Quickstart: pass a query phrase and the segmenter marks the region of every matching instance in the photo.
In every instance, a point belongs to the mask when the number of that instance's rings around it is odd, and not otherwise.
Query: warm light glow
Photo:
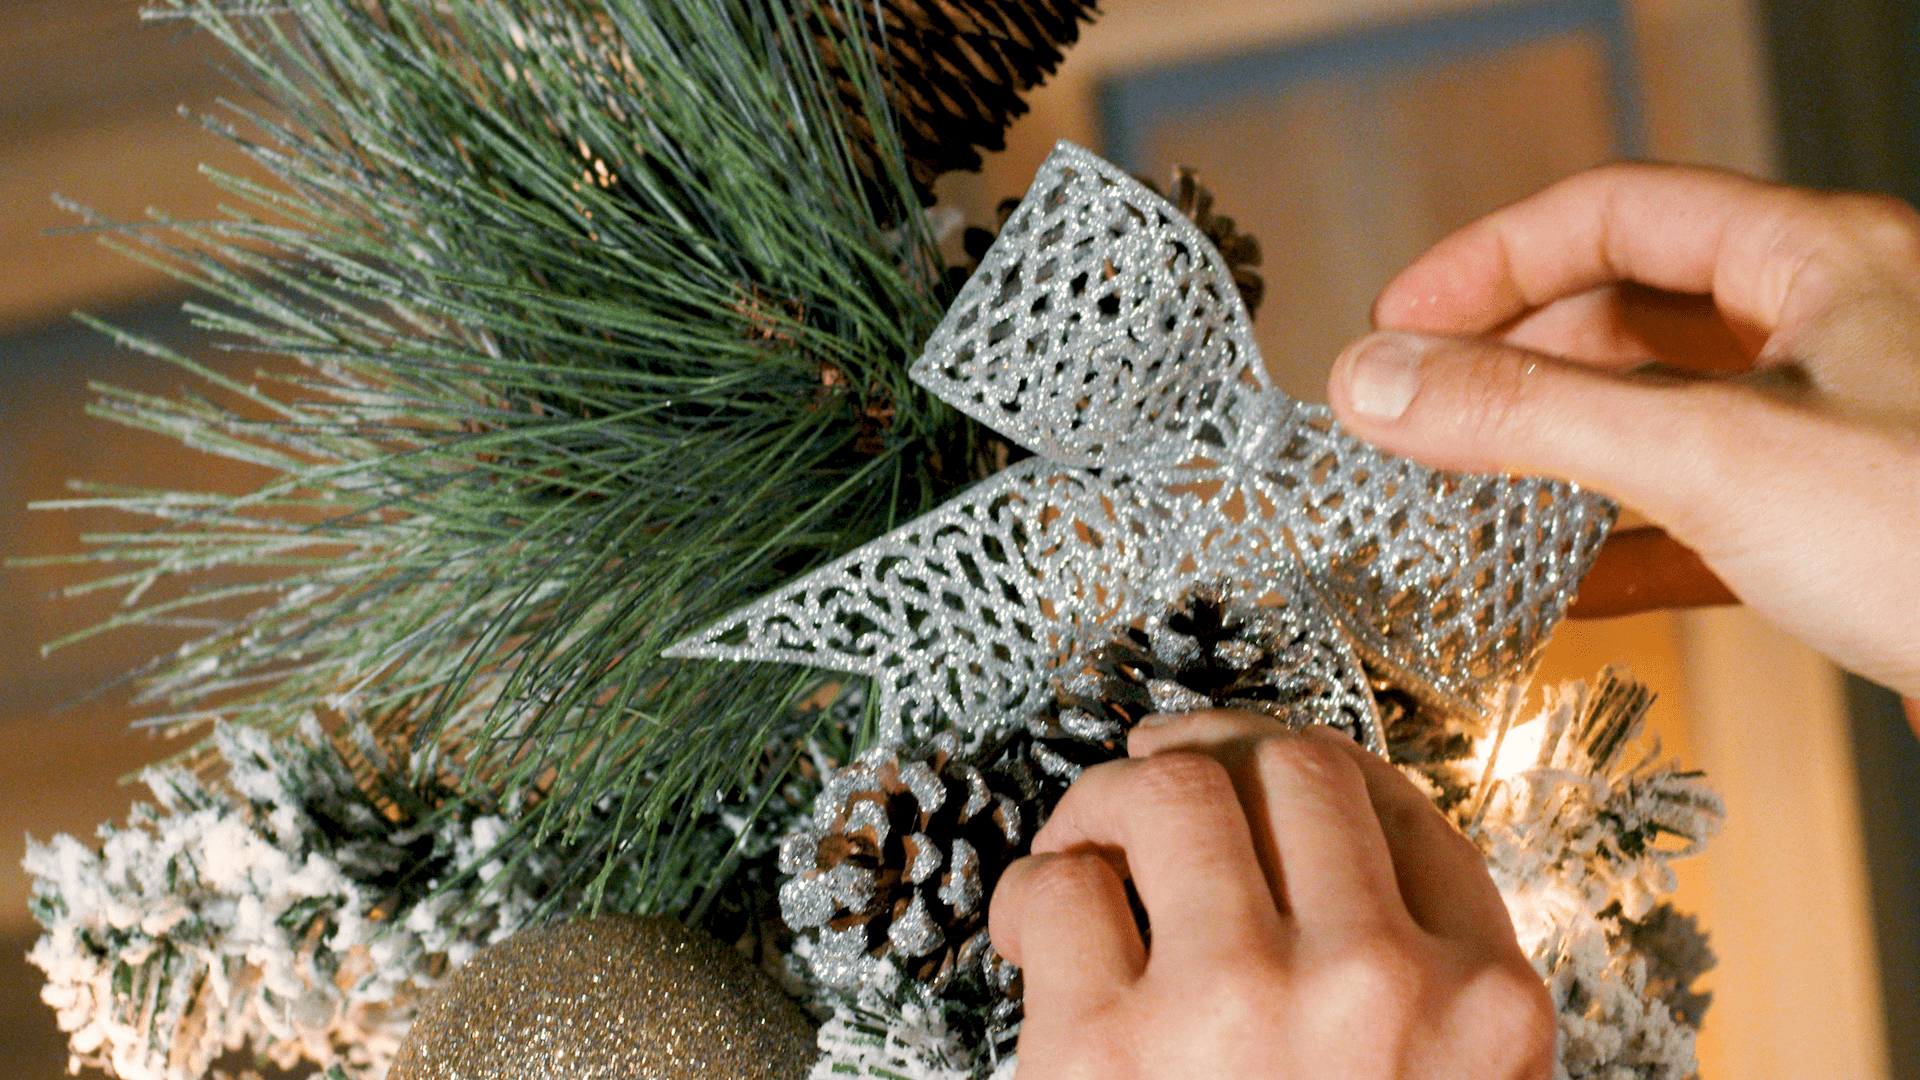
[[[1582,897],[1562,883],[1533,883],[1535,884],[1501,891],[1513,922],[1517,940],[1522,950],[1531,955],[1552,935],[1557,927],[1567,927],[1579,920],[1586,909]]]
[[[1538,716],[1526,721],[1514,723],[1500,744],[1492,775],[1496,781],[1510,781],[1534,766],[1537,761],[1547,726],[1544,717]],[[1494,750],[1496,734],[1491,733],[1478,741],[1474,757],[1482,770]]]

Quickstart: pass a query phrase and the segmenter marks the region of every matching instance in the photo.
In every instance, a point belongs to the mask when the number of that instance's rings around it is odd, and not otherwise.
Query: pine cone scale
[[[959,971],[978,966],[986,916],[984,901],[1004,866],[1023,853],[1026,837],[1016,795],[1026,796],[1014,779],[992,776],[956,757],[957,741],[949,734],[917,754],[890,746],[871,751],[828,781],[815,807],[816,829],[790,838],[781,847],[781,869],[793,875],[779,890],[782,917],[795,932],[817,930],[828,981],[858,981],[883,957],[893,956],[913,977],[941,984]]]
[[[1009,0],[878,0],[878,25],[868,29],[870,48],[881,70],[891,74],[887,95],[900,127],[910,175],[923,206],[933,202],[932,182],[942,173],[980,167],[979,148],[1000,149],[1007,126],[1028,109],[1023,95],[1055,70],[1094,6],[1082,0],[1044,0],[1030,5]],[[846,75],[839,52],[853,36],[833,6],[816,6],[807,23],[830,82],[836,86],[856,140],[855,159],[867,182],[871,202],[883,224],[892,224],[894,214],[880,194],[889,189],[870,128],[864,124],[865,103]]]

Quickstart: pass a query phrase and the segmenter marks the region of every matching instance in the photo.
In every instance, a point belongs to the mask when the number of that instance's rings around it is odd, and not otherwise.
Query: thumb
[[[1902,557],[1920,536],[1920,431],[1833,409],[1789,378],[1792,368],[1777,366],[1731,380],[1676,379],[1611,373],[1489,341],[1381,332],[1360,339],[1336,361],[1328,389],[1336,414],[1355,435],[1391,451],[1449,470],[1547,475],[1581,483],[1640,511],[1688,549],[1751,608],[1847,667],[1916,697],[1920,693],[1920,566]]]
[[[1640,511],[1685,544],[1710,557],[1743,535],[1740,520],[1765,511],[1755,497],[1777,486],[1783,471],[1793,471],[1792,453],[1768,454],[1766,433],[1779,431],[1784,406],[1747,387],[1727,382],[1679,381],[1603,371],[1487,340],[1378,331],[1355,342],[1335,361],[1328,392],[1336,414],[1353,434],[1385,449],[1448,470],[1553,476],[1602,492]]]

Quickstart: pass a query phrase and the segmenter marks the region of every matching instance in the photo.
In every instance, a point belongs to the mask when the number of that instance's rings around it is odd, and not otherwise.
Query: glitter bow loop
[[[751,604],[670,649],[667,655],[793,662],[875,677],[881,693],[882,737],[925,736],[951,725],[979,733],[1040,708],[1057,666],[1120,626],[1154,619],[1196,583],[1224,588],[1235,601],[1273,609],[1297,646],[1300,686],[1316,686],[1317,708],[1346,715],[1376,748],[1383,746],[1364,665],[1420,698],[1468,721],[1484,716],[1501,687],[1527,674],[1612,522],[1613,506],[1597,495],[1557,481],[1441,473],[1380,452],[1343,433],[1326,408],[1299,403],[1273,388],[1224,259],[1173,206],[1095,155],[1061,143],[933,335],[911,375],[935,394],[1039,455],[982,482],[940,508]]]
[[[1247,460],[1291,400],[1275,392],[1250,332],[1250,319],[1223,259],[1199,230],[1164,200],[1090,153],[1063,142],[931,336],[910,375],[937,396],[1036,453],[1059,464],[1095,468],[1119,463],[1175,465],[1210,447]]]

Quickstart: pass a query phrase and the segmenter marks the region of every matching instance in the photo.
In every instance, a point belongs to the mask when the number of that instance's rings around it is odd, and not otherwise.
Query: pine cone
[[[1235,219],[1213,213],[1214,196],[1198,182],[1196,170],[1181,165],[1174,170],[1171,196],[1148,178],[1136,177],[1142,184],[1168,200],[1195,224],[1222,255],[1250,317],[1255,316],[1264,296],[1264,281],[1254,269],[1263,261],[1257,237],[1237,231]],[[963,235],[964,249],[972,264],[949,269],[951,289],[956,292],[977,266],[1018,203],[1014,198],[1000,204],[996,229],[969,227]]]
[[[1135,178],[1168,200],[1195,224],[1221,254],[1231,273],[1236,287],[1250,316],[1256,315],[1264,295],[1264,281],[1254,269],[1263,261],[1257,237],[1237,231],[1234,219],[1213,213],[1214,197],[1206,188],[1198,183],[1196,170],[1185,166],[1174,168],[1170,192],[1161,191],[1155,183],[1143,177]]]
[[[1148,621],[1144,629],[1130,628],[1092,652],[1082,669],[1064,681],[1051,708],[1028,721],[1033,764],[1057,785],[1070,784],[1085,767],[1125,756],[1127,735],[1143,716],[1157,712],[1185,712],[1211,708],[1238,708],[1270,713],[1291,723],[1298,722],[1297,707],[1320,691],[1311,676],[1301,677],[1292,664],[1290,637],[1271,615],[1258,607],[1230,607],[1216,589],[1195,588],[1163,618]],[[1364,743],[1365,731],[1347,732]]]
[[[1031,838],[1022,806],[1033,795],[1012,773],[984,771],[957,759],[958,738],[946,732],[917,754],[893,746],[875,748],[832,776],[815,803],[813,828],[792,833],[781,843],[780,870],[793,876],[778,890],[783,919],[795,932],[818,930],[818,948],[813,963],[822,980],[844,988],[859,984],[890,954],[902,973],[941,988],[958,972],[977,966],[988,980],[1005,989],[1014,971],[992,954],[986,928],[987,899],[1002,870],[1023,852]]]
[[[1021,96],[1052,73],[1063,57],[1062,50],[1077,40],[1081,22],[1090,16],[1094,5],[1086,0],[876,0],[884,26],[884,39],[867,30],[879,68],[892,74],[888,101],[897,118],[911,179],[923,205],[933,203],[932,183],[943,172],[980,168],[980,149],[1003,150],[1005,127],[1029,108]],[[820,5],[809,23],[829,77],[834,81],[857,144],[858,164],[868,180],[870,200],[886,225],[893,223],[879,192],[887,191],[861,96],[838,57],[851,36],[831,5]]]
[[[1280,615],[1262,608],[1229,606],[1216,589],[1194,589],[1165,616],[1124,632],[1091,653],[1080,670],[1064,682],[1051,708],[967,761],[958,760],[958,737],[946,732],[919,753],[892,746],[870,751],[828,780],[814,807],[813,827],[790,834],[780,846],[780,870],[793,876],[778,889],[782,917],[796,933],[817,932],[814,971],[829,985],[852,987],[869,979],[880,960],[891,957],[904,974],[941,989],[961,973],[976,972],[981,983],[1017,1000],[1019,971],[992,953],[986,930],[987,901],[1003,869],[1027,850],[1033,832],[1084,767],[1124,756],[1127,734],[1148,713],[1227,707],[1265,711],[1291,723],[1326,719],[1324,678],[1301,659],[1299,636]]]

